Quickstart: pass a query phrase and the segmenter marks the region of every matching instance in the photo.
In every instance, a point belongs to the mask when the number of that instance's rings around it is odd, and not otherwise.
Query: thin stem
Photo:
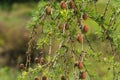
[[[112,23],[114,24],[112,25],[116,24],[114,23],[117,22],[117,18],[119,21],[120,15],[120,11],[117,11],[113,21]],[[114,27],[113,25],[112,28],[113,30],[117,30],[115,29],[117,26]],[[120,24],[120,21],[119,22]]]
[[[94,6],[96,14],[97,14],[97,8],[95,0],[94,2]]]
[[[107,1],[109,2],[107,2],[105,10],[104,10],[102,18],[103,17],[104,17],[104,19],[108,10],[108,7],[110,3],[110,0]]]
[[[49,53],[48,51],[49,58],[49,62],[51,60],[50,55],[51,57],[52,49],[52,37],[50,33],[50,37],[49,48]],[[51,30],[50,32],[52,32],[52,27]]]
[[[84,67],[88,74],[89,78],[91,77],[91,76],[85,64],[84,63]]]
[[[64,40],[62,41],[61,42],[59,46],[58,51],[60,50],[64,42]],[[63,33],[61,34],[65,35],[65,24],[63,28]],[[55,61],[57,58],[58,55],[59,57],[60,53],[59,51],[57,55],[54,59]],[[55,63],[54,62],[53,67],[56,65],[56,60]]]
[[[85,38],[90,48],[93,52],[95,52],[94,48],[92,46],[86,35],[85,34]]]
[[[82,51],[84,51],[84,38],[82,38]]]
[[[115,13],[114,11],[111,15],[111,17],[109,23],[109,27],[107,28],[110,28],[111,27],[113,22],[114,22],[115,17]]]
[[[114,59],[113,57],[113,80],[115,80],[116,76],[115,68],[114,63],[115,65],[115,56],[116,54],[113,43],[112,43],[110,39],[109,41],[112,51]]]
[[[36,30],[37,30],[37,26],[35,25],[33,28],[30,39],[28,43],[28,50],[26,52],[27,56],[26,65],[26,69],[30,67],[31,57],[32,52],[33,54],[33,49],[35,46],[36,41],[35,43],[35,41],[36,37],[35,37],[37,33]]]

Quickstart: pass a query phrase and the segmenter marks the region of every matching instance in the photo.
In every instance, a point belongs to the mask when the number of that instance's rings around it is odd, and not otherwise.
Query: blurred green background
[[[37,6],[36,6],[39,0],[0,0],[0,80],[17,80],[17,76],[21,73],[20,72],[18,68],[18,66],[21,62],[24,63],[25,63],[25,59],[26,57],[25,52],[27,49],[27,44],[29,37],[30,31],[26,26],[32,16],[32,14],[34,10]],[[101,66],[104,68],[101,68],[99,67],[97,61],[96,63],[93,61],[94,62],[96,66],[90,66],[92,67],[90,68],[95,68],[97,66],[100,69],[96,69],[97,72],[99,72],[99,77],[101,77],[101,79],[102,80],[110,80],[111,78],[111,77],[108,72],[104,73],[105,69],[107,69],[107,65]],[[85,22],[82,23],[86,23],[90,25],[90,30],[89,35],[91,35],[93,36],[88,38],[91,38],[91,41],[94,40],[95,36],[94,31],[100,31],[100,29],[97,24],[89,19]],[[98,0],[97,5],[97,6],[99,13],[103,12],[106,2],[106,0]],[[102,42],[101,47],[96,47],[97,49],[101,48],[103,48],[99,50],[103,50],[100,52],[106,52],[106,48],[105,50],[106,45],[103,43]],[[41,0],[41,6],[43,1],[47,2],[49,0]],[[102,78],[106,75],[109,78]],[[113,5],[117,4],[113,2],[112,5]],[[109,13],[113,12],[110,9]],[[120,28],[119,27],[117,31],[119,32]],[[94,44],[94,42],[91,43]],[[116,0],[112,0],[114,1]]]
[[[27,24],[31,17],[31,15],[33,11],[36,7],[38,0],[0,0],[0,80],[17,80],[17,76],[18,76],[20,72],[19,71],[18,65],[21,63],[25,63],[25,56],[26,58],[25,52],[27,48],[27,44],[30,32],[29,31],[26,27]]]

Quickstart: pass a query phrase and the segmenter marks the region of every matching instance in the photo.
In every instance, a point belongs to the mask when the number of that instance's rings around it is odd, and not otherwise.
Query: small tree
[[[120,72],[119,69],[120,64],[119,61],[119,45],[120,47],[119,40],[119,33],[117,32],[120,22],[120,7],[115,5],[112,5],[113,1],[116,5],[116,1],[109,0],[105,1],[107,2],[105,6],[106,7],[102,6],[105,10],[98,8],[97,4],[98,0],[71,0],[61,1],[60,3],[53,0],[52,0],[47,3],[43,2],[38,4],[38,9],[36,10],[31,22],[30,21],[29,27],[33,28],[31,35],[30,40],[28,44],[27,57],[27,58],[25,69],[25,71],[22,64],[22,75],[17,79],[22,80],[35,80],[39,80],[39,78],[43,80],[84,80],[82,79],[89,80],[94,80],[99,78],[95,78],[97,71],[96,71],[89,66],[94,66],[94,62],[99,62],[100,66],[103,67],[107,64],[109,66],[108,68],[108,72],[110,69],[110,76],[112,75],[113,80],[119,79]],[[106,55],[102,53],[102,48],[94,41],[92,41],[91,35],[89,31],[89,29],[93,30],[94,34],[98,36],[92,40],[96,39],[96,40],[101,43],[97,43],[100,44],[104,42],[106,46],[107,44],[106,50],[108,49],[109,56],[103,57]],[[40,55],[40,57],[35,58],[36,65],[32,65],[30,64],[32,60],[31,57],[32,54]],[[92,22],[98,30],[96,32],[91,25]],[[35,53],[35,51],[40,49],[42,51],[39,53]],[[45,54],[44,55],[43,50],[47,49]],[[101,49],[95,48],[99,46]]]

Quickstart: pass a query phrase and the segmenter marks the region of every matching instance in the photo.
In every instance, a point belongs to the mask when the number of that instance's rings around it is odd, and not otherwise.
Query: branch
[[[85,38],[90,48],[94,53],[95,51],[92,46],[86,35],[85,34]]]
[[[108,0],[107,5],[106,3],[106,7],[103,13],[102,17],[105,18],[106,14],[108,10],[108,7],[110,3],[110,0]]]
[[[50,33],[50,37],[49,48],[49,53],[48,51],[49,58],[49,62],[51,60],[50,55],[51,57],[52,47],[52,38]],[[52,33],[52,29],[51,27],[51,31]]]
[[[35,45],[36,41],[35,42],[36,37],[35,37],[37,33],[36,30],[37,30],[37,26],[35,25],[34,25],[31,35],[30,39],[28,43],[28,48],[26,52],[27,56],[26,64],[24,65],[26,65],[26,69],[30,67],[31,57],[32,52],[33,54],[33,49],[35,49]]]

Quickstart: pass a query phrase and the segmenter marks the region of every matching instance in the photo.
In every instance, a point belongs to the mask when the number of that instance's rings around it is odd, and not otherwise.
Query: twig
[[[58,58],[60,55],[59,49],[60,50],[61,49],[64,42],[64,41],[65,40],[61,41],[58,48],[56,52],[57,53],[55,57],[49,62],[42,66],[42,68],[45,68],[53,64],[53,68],[56,64],[56,62]]]
[[[72,48],[71,51],[74,61],[76,61],[75,58],[76,60],[76,56],[78,60],[79,57],[75,54],[75,49],[74,48],[75,46],[70,36],[69,40],[70,38],[71,48]],[[77,73],[75,69],[76,68],[73,69],[74,73],[73,71],[74,80],[78,80],[79,79],[77,75]]]
[[[116,20],[117,20],[117,17],[119,20],[120,16],[120,9],[118,12],[117,11],[113,21],[113,25],[114,25]],[[117,29],[114,29],[118,26],[112,26],[112,29],[115,30]],[[119,22],[120,24],[120,21]]]
[[[33,48],[34,50],[36,46],[35,43],[36,45],[37,32],[37,27],[38,29],[37,24],[39,23],[37,23],[33,25],[32,33],[31,34],[30,39],[28,43],[28,48],[26,52],[27,56],[26,62],[25,67],[26,65],[26,69],[30,67],[31,57],[32,52],[33,54]],[[44,11],[41,15],[40,17],[39,15],[39,19],[42,21],[44,18],[43,19],[44,15]]]
[[[36,30],[37,30],[37,26],[35,24],[34,26],[31,34],[30,41],[28,43],[28,50],[26,52],[27,56],[26,65],[26,69],[30,67],[31,57],[32,52],[33,54],[33,49],[35,46],[36,40],[35,42],[36,37],[35,37],[37,33]]]
[[[92,46],[86,35],[85,34],[85,38],[90,48],[93,52],[95,52],[94,48]]]
[[[113,60],[113,80],[115,80],[115,76],[116,76],[114,62],[115,64],[115,55],[116,55],[115,51],[113,47],[113,45],[110,39],[109,41],[112,51],[114,59]]]
[[[94,6],[96,14],[97,14],[97,8],[95,0],[94,2]]]
[[[115,27],[113,30],[115,30],[113,31],[117,30],[118,26],[119,28],[120,23],[120,21]]]
[[[49,53],[48,51],[49,58],[49,62],[51,60],[50,55],[51,57],[52,47],[52,38],[50,33],[50,37],[49,48]],[[51,31],[52,33],[52,29],[51,27]]]
[[[104,19],[108,10],[108,7],[110,3],[110,0],[108,0],[108,2],[107,3],[104,11],[102,16]]]
[[[91,76],[85,64],[83,64],[86,71],[87,71],[89,78],[91,77]]]
[[[111,15],[110,22],[109,20],[109,25],[108,29],[111,27],[113,22],[114,22],[115,18],[115,13],[114,11]]]

